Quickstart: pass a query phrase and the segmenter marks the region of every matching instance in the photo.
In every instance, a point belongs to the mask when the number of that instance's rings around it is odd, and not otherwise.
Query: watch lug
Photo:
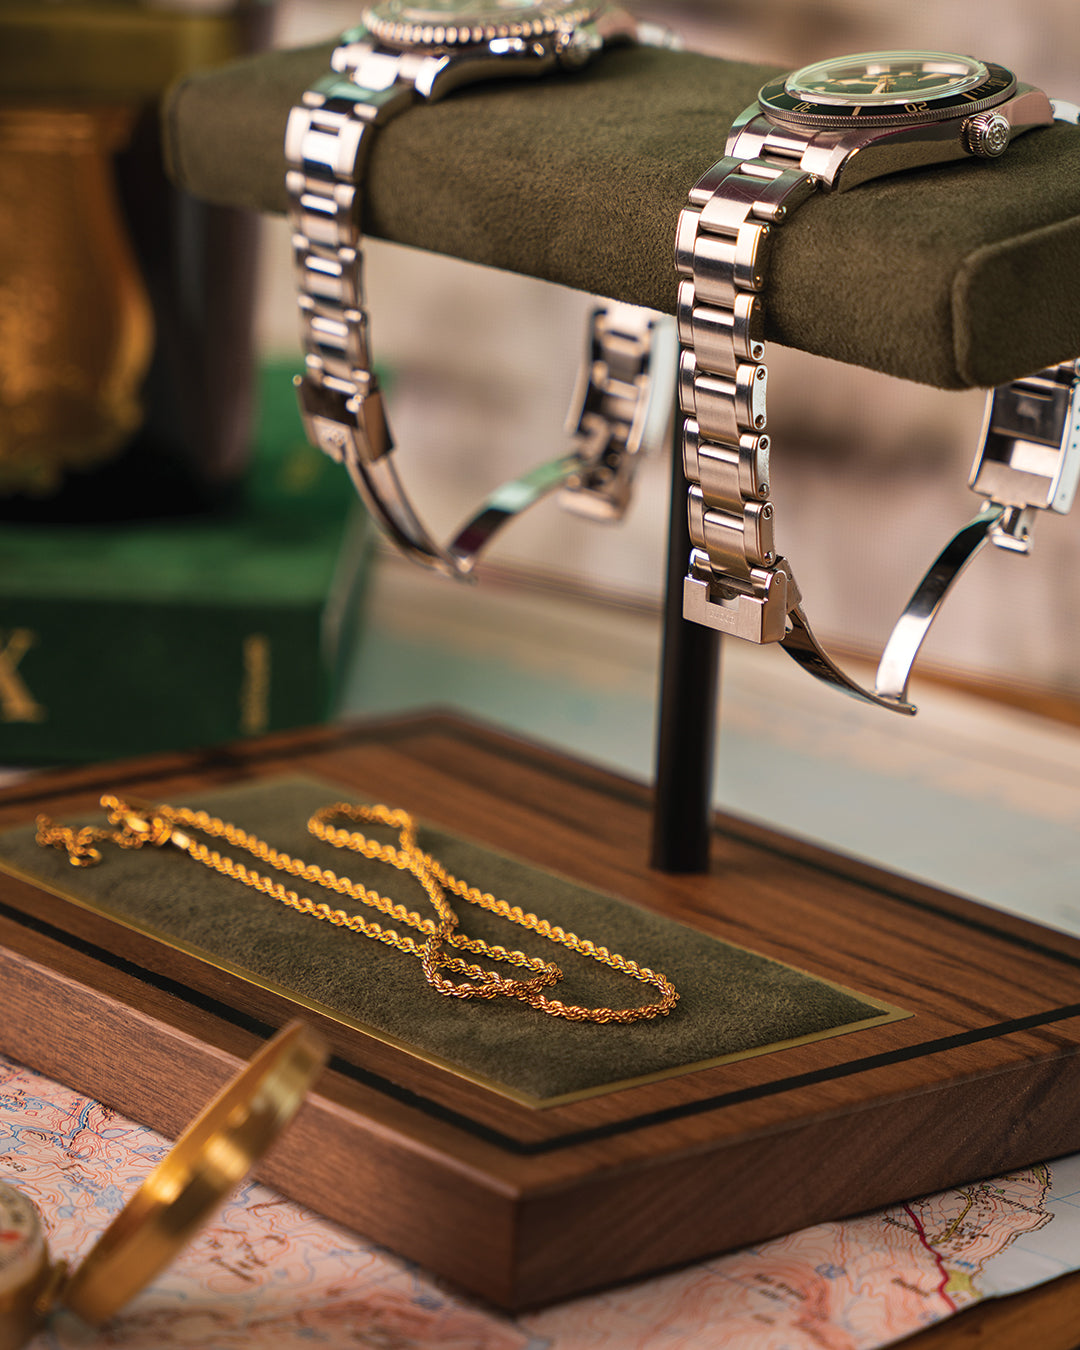
[[[638,40],[639,21],[625,9],[613,6],[607,6],[584,26],[595,32],[603,44],[624,40],[629,41]]]
[[[1010,123],[1013,137],[1028,130],[1038,127],[1048,125],[1056,118],[1052,102],[1042,90],[1026,85],[1020,85],[1016,94],[1004,103],[995,107],[993,111],[1003,115]]]
[[[553,36],[544,39],[498,38],[463,51],[423,57],[419,63],[414,81],[416,92],[420,97],[433,101],[440,99],[458,87],[486,80],[541,75],[559,64]]]
[[[428,54],[417,57],[413,55],[413,64],[404,72],[416,91],[417,96],[433,102],[452,89],[458,81],[452,80],[451,69],[454,65],[454,59],[448,54]]]
[[[744,110],[733,122],[725,146],[725,156],[742,159],[756,158],[760,155],[765,138],[773,124],[761,113],[756,104]]]
[[[857,129],[822,129],[812,136],[797,164],[804,171],[816,175],[827,189],[842,191],[890,174],[968,158],[972,154],[966,143],[965,127],[969,119],[961,116],[942,121]],[[1009,121],[1012,138],[1053,121],[1053,108],[1043,91],[1021,84],[1016,95],[990,110]],[[735,120],[727,141],[726,154],[741,159],[758,157],[766,153],[765,140],[781,126],[752,105]]]
[[[822,135],[804,158],[803,167],[818,174],[827,186],[837,191],[845,191],[868,181],[896,173],[970,158],[971,154],[965,143],[965,118],[955,118],[945,121],[894,127],[875,128],[856,138],[839,133],[832,133],[832,143],[828,143],[828,132]]]

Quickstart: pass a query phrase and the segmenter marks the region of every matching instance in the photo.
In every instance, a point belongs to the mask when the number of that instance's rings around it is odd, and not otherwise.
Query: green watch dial
[[[831,104],[888,106],[960,94],[983,85],[988,77],[988,69],[983,63],[967,57],[925,52],[884,52],[823,61],[799,70],[785,80],[785,90],[793,96]]]
[[[889,51],[856,54],[817,62],[764,86],[758,98],[763,108],[790,120],[823,126],[873,122],[878,123],[917,121],[969,115],[1000,102],[1014,91],[1017,84],[1010,70],[963,55],[925,51],[903,52]]]

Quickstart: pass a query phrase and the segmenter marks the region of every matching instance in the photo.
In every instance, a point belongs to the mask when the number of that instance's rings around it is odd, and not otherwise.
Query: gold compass
[[[38,1210],[24,1194],[0,1181],[0,1350],[16,1350],[42,1326],[54,1309],[65,1308],[93,1327],[103,1324],[171,1262],[260,1159],[295,1114],[328,1057],[323,1039],[302,1023],[294,1021],[269,1042],[192,1123],[109,1226],[81,1265],[70,1273],[65,1262],[50,1259]]]

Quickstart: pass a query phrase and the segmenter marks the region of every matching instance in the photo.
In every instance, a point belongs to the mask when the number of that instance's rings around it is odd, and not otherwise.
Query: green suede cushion
[[[723,152],[727,128],[774,71],[685,53],[626,48],[610,51],[581,72],[533,81],[503,81],[459,89],[439,104],[414,106],[380,131],[370,160],[364,221],[368,234],[673,312],[676,290],[672,256],[676,220],[690,186]],[[894,176],[845,193],[816,196],[777,232],[767,307],[767,336],[778,343],[946,388],[994,384],[1080,353],[1080,128],[1057,125],[1020,138],[1000,161],[975,161]],[[287,113],[306,87],[328,68],[330,44],[316,48],[265,55],[187,79],[173,89],[167,103],[166,147],[176,178],[198,197],[264,211],[284,211],[282,144]]]
[[[794,1040],[879,1024],[905,1014],[797,970],[433,828],[423,828],[418,840],[459,878],[669,976],[682,998],[668,1017],[621,1026],[557,1020],[510,1000],[463,1002],[442,997],[428,986],[417,958],[301,914],[215,873],[172,848],[123,852],[106,844],[99,867],[73,869],[62,853],[35,845],[33,826],[0,834],[0,865],[182,946],[255,981],[284,989],[330,1015],[538,1105],[604,1090],[643,1076],[662,1075],[725,1057],[743,1058]],[[344,796],[342,788],[309,780],[279,779],[206,795],[193,803],[238,824],[308,862],[317,862],[428,915],[431,905],[413,877],[314,840],[304,828],[311,812]],[[461,901],[454,901],[466,934],[556,960],[566,976],[549,996],[590,1006],[632,1006],[657,1001],[657,990],[602,966]],[[301,882],[298,891],[384,923],[380,914]]]

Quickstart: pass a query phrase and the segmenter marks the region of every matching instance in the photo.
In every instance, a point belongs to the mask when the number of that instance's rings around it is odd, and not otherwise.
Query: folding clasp
[[[748,582],[728,577],[720,578],[713,572],[707,555],[694,548],[691,552],[689,574],[684,578],[683,601],[683,618],[724,634],[759,644],[781,642],[787,633],[788,614],[801,602],[800,592],[783,559],[773,569],[752,568]]]
[[[366,377],[357,390],[339,389],[332,381],[317,382],[306,374],[294,378],[304,427],[310,441],[336,462],[348,466],[350,461],[368,464],[375,462],[393,450],[393,441],[389,431],[380,390],[374,375],[358,372]]]
[[[980,442],[969,480],[970,488],[1004,509],[1000,520],[990,532],[990,543],[1023,554],[1030,551],[1030,532],[1034,510],[1051,510],[1062,515],[1071,510],[1080,478],[1080,381],[1076,362],[1069,362],[995,389],[988,403]]]

